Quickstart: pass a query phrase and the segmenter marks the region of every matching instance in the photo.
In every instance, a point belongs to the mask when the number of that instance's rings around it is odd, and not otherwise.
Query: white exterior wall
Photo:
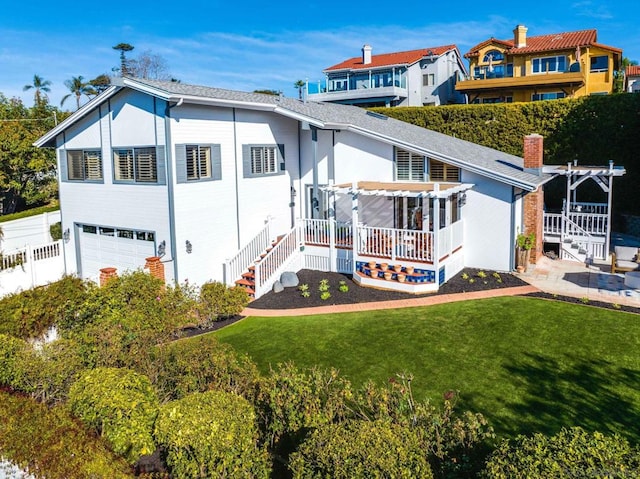
[[[60,181],[60,198],[63,231],[68,228],[71,233],[70,241],[64,244],[67,273],[78,273],[77,268],[79,253],[77,224],[85,224],[156,232],[156,245],[165,239],[169,253],[168,196],[166,185],[113,184],[112,146],[124,147],[161,145],[165,144],[164,123],[161,118],[154,116],[154,99],[146,95],[125,91],[86,116],[57,138],[58,150],[62,152],[57,159],[65,161],[64,149],[102,149],[103,183]],[[165,270],[167,279],[172,279],[172,268],[168,266]],[[156,107],[161,113],[164,109],[164,102],[157,101]],[[172,259],[166,256],[162,261]]]
[[[211,280],[223,281],[223,263],[257,234],[263,227],[266,221],[271,217],[272,232],[277,235],[286,233],[291,228],[290,188],[298,170],[297,122],[267,112],[236,110],[234,124],[234,110],[226,108],[185,105],[172,109],[171,132],[171,152],[174,159],[176,144],[219,144],[221,148],[222,179],[218,181],[175,183],[175,171],[173,177],[174,182],[176,247],[179,281],[186,279],[199,285]],[[243,178],[243,147],[247,144],[284,144],[286,171],[281,175],[247,178]],[[186,253],[186,240],[192,244],[192,253]]]
[[[467,198],[462,210],[465,228],[464,235],[464,246],[465,266],[474,268],[491,269],[501,271],[510,271],[512,267],[510,263],[513,238],[512,225],[512,187],[496,181],[463,170],[461,174],[463,183],[474,183],[474,187],[466,192]],[[521,217],[521,208],[514,213]]]

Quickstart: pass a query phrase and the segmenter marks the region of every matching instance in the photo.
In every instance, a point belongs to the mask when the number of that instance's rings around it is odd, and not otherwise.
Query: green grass
[[[555,433],[563,426],[579,425],[590,430],[619,433],[640,444],[640,317],[633,314],[531,298],[505,297],[418,308],[298,317],[251,317],[217,332],[218,338],[249,354],[264,373],[272,365],[290,360],[302,368],[314,365],[337,368],[357,386],[370,379],[382,384],[399,371],[414,374],[414,392],[420,400],[428,397],[439,401],[446,390],[459,390],[461,395],[460,408],[481,412],[487,416],[499,435],[509,436],[536,431]]]

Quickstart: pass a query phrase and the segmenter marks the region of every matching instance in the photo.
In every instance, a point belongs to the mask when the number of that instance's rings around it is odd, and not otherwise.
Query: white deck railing
[[[608,208],[606,203],[580,202],[573,202],[569,205],[572,212],[590,213],[597,214],[602,214],[606,215],[608,212]]]
[[[323,246],[329,246],[331,237],[331,224],[333,221],[335,243],[336,248],[352,248],[353,232],[351,223],[339,222],[334,220],[312,219],[301,219],[300,222],[302,229],[304,242],[307,244]]]
[[[255,298],[258,298],[268,291],[279,277],[300,253],[301,239],[302,237],[300,228],[296,226],[275,245],[272,250],[267,253],[265,257],[255,264]]]
[[[561,236],[573,236],[585,232],[590,235],[603,236],[607,234],[608,218],[607,214],[583,213],[571,212],[567,217],[567,222],[563,221],[564,214],[558,213],[544,213],[543,228],[545,234]]]
[[[270,222],[268,221],[262,230],[246,245],[241,249],[231,258],[226,260],[224,266],[224,279],[226,284],[230,286],[234,285],[236,280],[240,278],[242,274],[246,271],[248,267],[254,263],[261,253],[263,253],[271,244],[272,239],[270,231]]]
[[[400,260],[405,260],[425,262],[433,262],[433,233],[424,231],[364,226],[358,227],[358,254],[368,256],[383,258],[388,258],[393,261]]]

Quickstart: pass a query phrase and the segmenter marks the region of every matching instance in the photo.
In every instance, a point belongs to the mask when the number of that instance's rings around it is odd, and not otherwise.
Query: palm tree
[[[306,84],[303,80],[299,80],[294,83],[294,87],[298,89],[299,97],[300,100],[302,100],[303,92],[303,88],[304,88]]]
[[[115,50],[120,51],[120,59],[121,65],[120,70],[123,77],[128,75],[127,61],[125,53],[133,50],[135,46],[125,43],[120,43],[115,46],[111,47]]]
[[[83,94],[90,98],[91,95],[95,95],[96,91],[89,82],[85,82],[82,76],[78,76],[64,81],[65,86],[72,92],[64,96],[61,101],[61,108],[67,99],[73,95],[75,95],[78,110],[80,107],[80,101]]]
[[[34,101],[36,106],[40,106],[42,102],[47,100],[47,95],[41,92],[50,92],[50,88],[51,82],[45,79],[34,73],[33,82],[34,83],[23,86],[23,91],[27,91],[33,88],[35,91],[34,97]]]

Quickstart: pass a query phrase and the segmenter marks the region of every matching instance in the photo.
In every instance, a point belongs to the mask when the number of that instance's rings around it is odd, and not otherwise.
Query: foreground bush
[[[162,402],[170,400],[180,399],[193,392],[204,392],[211,389],[237,393],[245,397],[251,397],[259,376],[256,365],[245,355],[240,355],[230,346],[220,342],[212,335],[207,335],[178,341],[157,347],[154,351],[153,362],[155,371],[153,375],[154,383]]]
[[[22,369],[20,364],[21,358],[28,346],[27,342],[9,335],[0,334],[0,386],[7,386],[14,388],[19,385],[22,379]]]
[[[125,461],[113,454],[105,443],[83,428],[61,407],[49,408],[30,399],[0,391],[0,452],[15,464],[26,469],[37,478],[58,479],[76,479],[99,478],[125,479],[134,477]]]
[[[223,283],[219,282],[207,282],[201,286],[199,300],[198,311],[201,324],[205,325],[240,314],[249,302],[249,297],[245,289],[237,286],[229,287]]]
[[[69,394],[69,405],[72,412],[88,426],[93,428],[110,443],[114,451],[133,463],[143,455],[151,454],[155,449],[152,433],[158,409],[158,401],[150,382],[146,377],[129,370],[113,368],[98,368],[87,372],[71,386]]]
[[[176,329],[189,322],[194,303],[189,288],[179,286],[171,287],[165,286],[164,282],[141,271],[137,271],[112,279],[102,287],[91,290],[72,321],[62,325],[62,334],[77,341],[82,347],[85,360],[90,366],[109,367],[124,367],[146,372],[150,360],[149,355],[155,345],[173,339]]]
[[[24,339],[39,337],[50,328],[55,325],[71,321],[75,312],[83,302],[87,291],[88,285],[78,278],[70,276],[66,276],[60,280],[49,285],[28,290],[19,293],[11,294],[0,299],[0,332]]]
[[[491,455],[482,476],[490,479],[522,478],[597,478],[640,478],[640,455],[637,450],[632,449],[626,440],[616,435],[608,436],[597,432],[589,433],[578,427],[563,429],[555,436],[548,436],[538,433],[530,437],[520,436],[512,441],[504,441]]]
[[[429,463],[418,438],[410,429],[384,421],[349,421],[342,424],[329,424],[318,427],[291,457],[290,466],[294,479],[313,478],[356,479],[361,478],[433,478]]]
[[[255,414],[250,403],[235,394],[216,391],[202,393],[194,393],[182,399],[162,405],[155,426],[155,437],[166,452],[166,461],[171,470],[173,477],[186,478],[208,478],[212,477],[245,478],[269,478],[268,460],[266,452],[258,447],[258,431],[255,420]]]

